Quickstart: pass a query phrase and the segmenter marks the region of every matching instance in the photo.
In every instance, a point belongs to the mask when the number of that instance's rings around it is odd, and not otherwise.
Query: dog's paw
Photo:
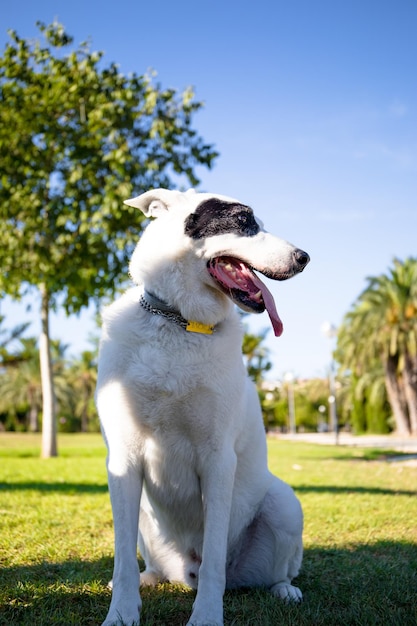
[[[116,607],[121,605],[119,605],[112,607],[111,605],[105,621],[102,624],[102,626],[139,626],[140,622],[140,603],[133,603],[125,602],[121,611]]]
[[[275,596],[287,603],[298,603],[302,601],[302,593],[300,589],[290,584],[285,582],[281,582],[274,585],[270,588],[270,592]]]
[[[202,615],[194,611],[190,618],[189,623],[188,621],[187,626],[223,626],[223,616],[215,616],[214,614],[210,615],[206,614],[207,615]]]

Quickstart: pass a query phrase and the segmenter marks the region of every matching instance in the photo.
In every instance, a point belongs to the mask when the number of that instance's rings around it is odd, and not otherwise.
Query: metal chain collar
[[[161,316],[178,325],[188,332],[210,335],[215,331],[215,327],[210,325],[204,324],[197,321],[189,320],[185,320],[179,312],[172,309],[163,301],[145,290],[141,296],[139,302],[144,309],[154,315]]]
[[[139,302],[142,307],[149,312],[154,315],[158,315],[163,317],[175,323],[185,329],[187,328],[188,322],[186,319],[181,316],[181,314],[176,312],[172,310],[160,308],[151,304],[145,297],[145,293],[141,295]],[[152,296],[149,299],[156,301],[156,298],[150,294],[148,294]],[[161,301],[161,304],[166,304]]]

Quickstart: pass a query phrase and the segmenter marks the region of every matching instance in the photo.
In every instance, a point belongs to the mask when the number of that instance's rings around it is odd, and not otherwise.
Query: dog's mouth
[[[277,312],[273,296],[268,289],[255,273],[253,269],[240,259],[227,256],[212,258],[208,263],[208,270],[211,276],[221,288],[223,292],[227,294],[237,306],[248,312],[261,313],[267,310],[270,319],[274,330],[275,336],[280,336],[283,331],[283,324]]]

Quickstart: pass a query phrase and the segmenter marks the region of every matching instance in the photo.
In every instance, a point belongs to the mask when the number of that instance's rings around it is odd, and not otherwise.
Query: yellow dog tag
[[[214,327],[212,326],[206,325],[199,322],[190,320],[187,324],[186,329],[188,332],[192,332],[206,334],[212,334],[213,332]]]

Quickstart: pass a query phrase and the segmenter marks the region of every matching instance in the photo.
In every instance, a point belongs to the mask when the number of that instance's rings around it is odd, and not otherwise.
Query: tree
[[[69,369],[67,377],[75,400],[73,412],[80,418],[80,422],[81,432],[87,432],[89,429],[89,424],[91,415],[96,416],[94,401],[94,394],[97,378],[97,352],[88,350],[82,352],[80,358],[74,361]]]
[[[92,299],[99,300],[126,279],[127,260],[141,230],[141,216],[133,209],[122,205],[123,199],[152,187],[172,187],[184,180],[193,185],[199,184],[194,167],[201,165],[210,167],[216,154],[211,145],[207,145],[191,126],[193,116],[202,106],[189,88],[181,94],[172,89],[163,89],[146,76],[124,76],[114,63],[103,68],[101,52],[91,52],[86,43],[72,50],[72,39],[58,22],[47,26],[37,23],[47,45],[22,39],[13,31],[9,31],[10,39],[0,60],[0,215],[2,226],[0,233],[0,293],[18,298],[32,289],[38,290],[40,297],[41,336],[39,340],[43,405],[43,433],[42,456],[57,455],[56,427],[49,327],[49,312],[61,305],[69,313],[76,313]]]
[[[361,376],[350,375],[342,388],[342,392],[338,394],[338,407],[345,419],[350,425],[354,433],[361,434],[368,432],[372,433],[385,434],[391,431],[393,426],[391,418],[392,411],[387,398],[383,367],[380,361],[376,360],[369,364],[365,373]]]
[[[37,346],[37,341],[35,338],[21,339],[25,355],[13,368],[9,368],[1,380],[0,385],[0,389],[2,400],[2,410],[13,413],[16,407],[25,408],[30,431],[34,432],[38,431],[39,425],[39,415],[41,408],[41,381],[39,365],[39,352]]]
[[[377,371],[376,362],[382,366],[387,395],[394,417],[397,431],[401,434],[417,434],[417,259],[409,258],[404,261],[395,259],[387,274],[368,278],[368,285],[345,318],[338,336],[337,358],[343,369],[350,369],[358,384],[363,385],[364,377],[369,377],[370,372]]]
[[[328,395],[328,382],[324,379],[312,379],[304,380],[296,378],[289,383],[285,376],[282,381],[273,383],[263,382],[262,387],[264,397],[262,405],[266,427],[277,427],[283,430],[289,429],[290,421],[290,402],[289,385],[291,383],[294,400],[294,414],[297,430],[302,431],[317,431],[319,425],[323,418],[320,412],[320,407],[326,404]]]
[[[40,417],[42,404],[42,387],[39,354],[36,337],[20,338],[21,350],[15,353],[15,359],[12,366],[8,366],[0,381],[0,410],[9,415],[9,422],[13,422],[17,407],[20,413],[25,414],[27,425],[30,431],[35,432],[39,430]],[[51,341],[51,349],[54,378],[56,382],[58,400],[62,397],[66,386],[63,379],[64,365],[64,355],[67,347],[59,341]]]

